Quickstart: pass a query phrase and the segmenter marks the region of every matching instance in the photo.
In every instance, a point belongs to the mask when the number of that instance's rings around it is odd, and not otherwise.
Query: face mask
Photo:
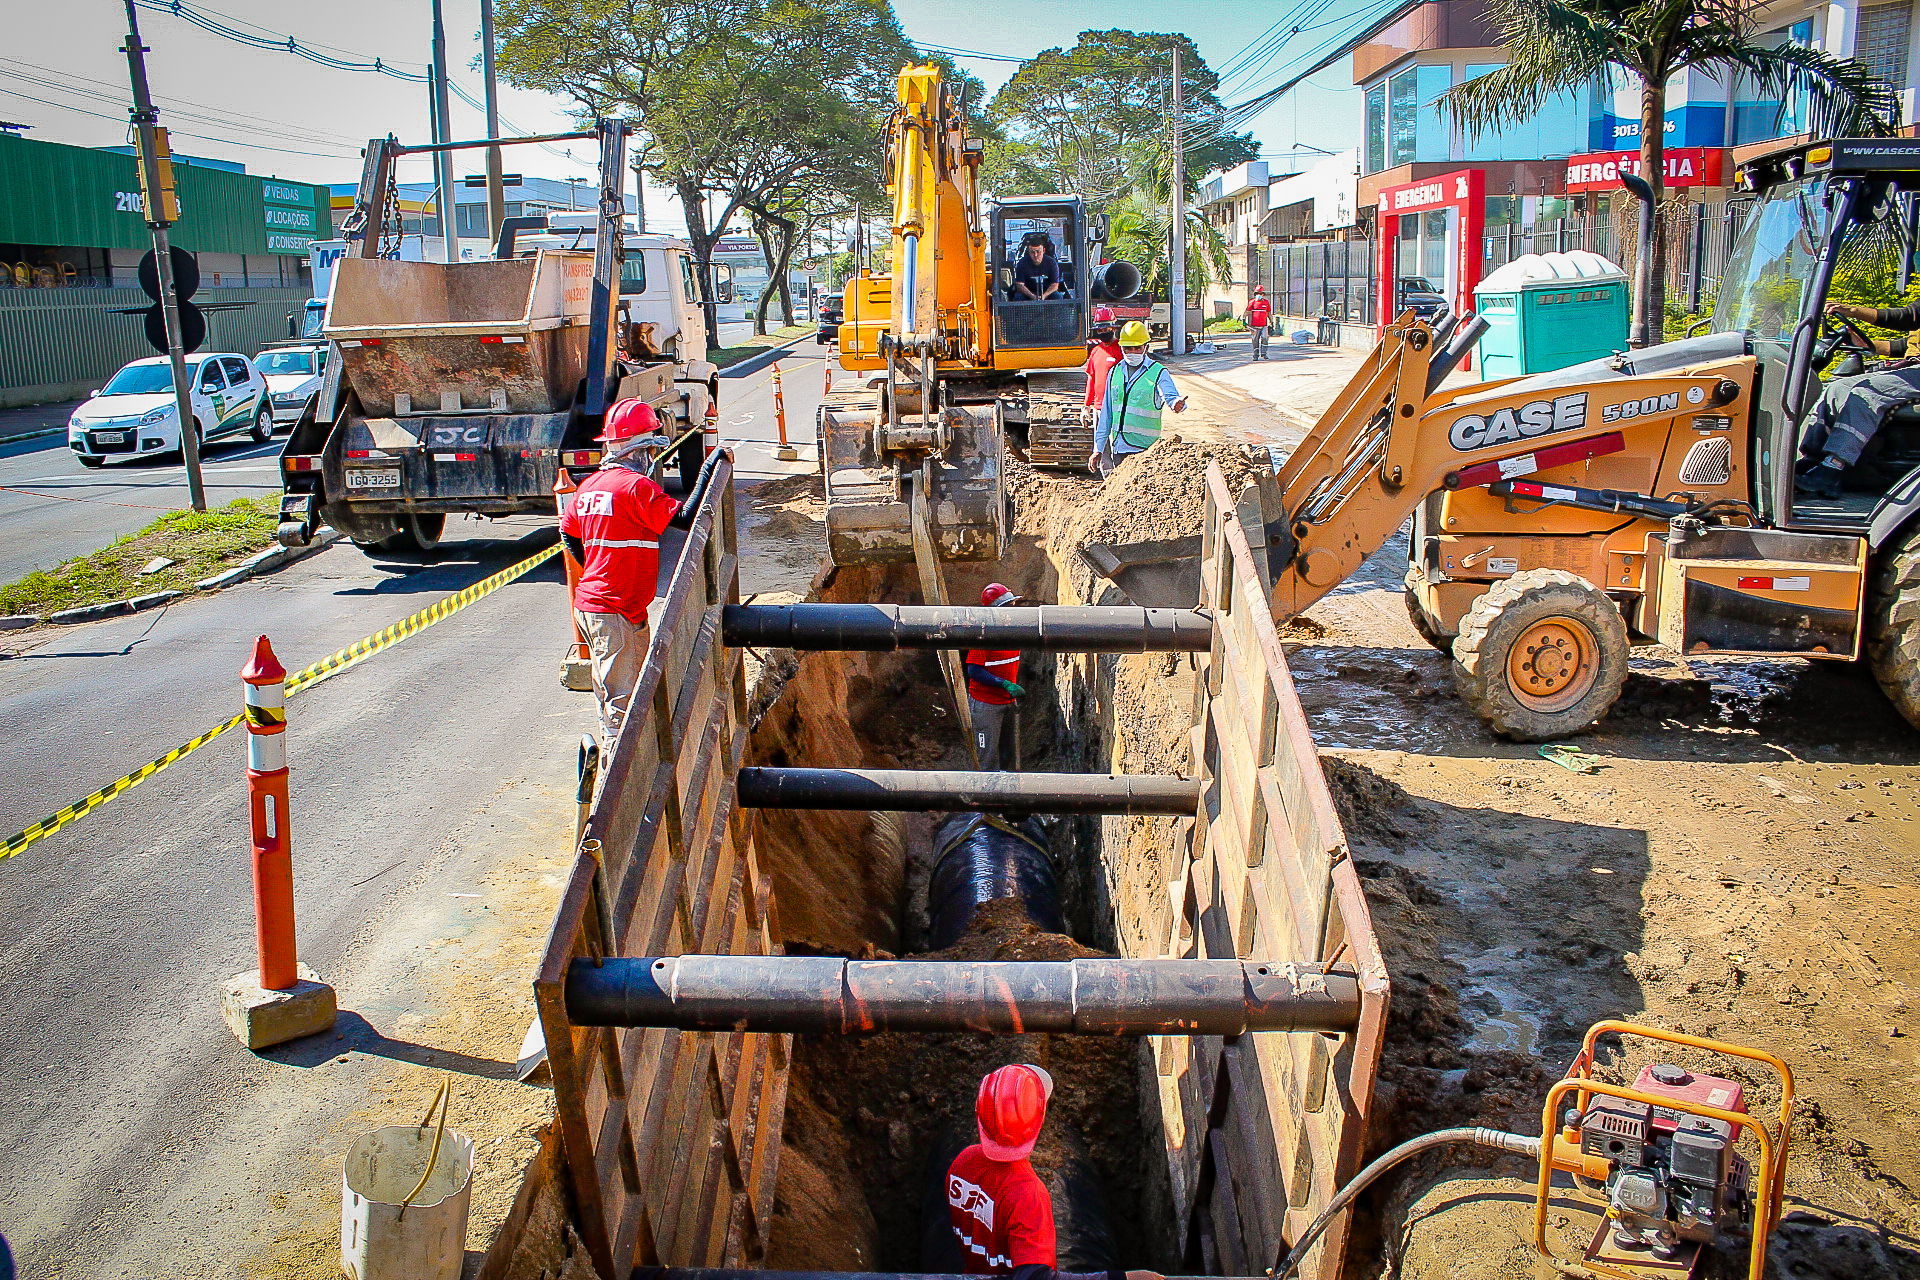
[[[1124,358],[1129,367],[1137,368],[1143,365],[1146,357],[1144,352],[1138,353],[1125,353]]]

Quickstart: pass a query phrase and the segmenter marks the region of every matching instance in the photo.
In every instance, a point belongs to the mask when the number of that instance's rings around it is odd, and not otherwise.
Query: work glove
[[[1001,683],[1004,691],[1016,699],[1024,697],[1024,688],[1020,685],[1002,678]]]

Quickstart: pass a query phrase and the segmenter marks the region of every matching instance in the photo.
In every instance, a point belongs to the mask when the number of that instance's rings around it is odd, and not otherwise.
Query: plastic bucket
[[[343,1169],[341,1259],[343,1271],[352,1280],[458,1280],[463,1265],[475,1150],[472,1139],[452,1128],[443,1131],[437,1159],[433,1159],[436,1131],[434,1127],[388,1126],[360,1135],[348,1149]],[[402,1204],[420,1182],[432,1158],[432,1173],[409,1204]]]

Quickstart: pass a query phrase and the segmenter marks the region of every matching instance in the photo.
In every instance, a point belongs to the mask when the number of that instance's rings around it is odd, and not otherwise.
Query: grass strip
[[[241,498],[205,512],[182,510],[165,513],[141,530],[125,536],[106,547],[47,571],[37,571],[0,588],[0,615],[31,613],[42,614],[167,590],[193,591],[195,583],[272,544],[278,520],[278,494],[271,497]],[[144,577],[139,571],[156,558],[168,558],[176,563]]]

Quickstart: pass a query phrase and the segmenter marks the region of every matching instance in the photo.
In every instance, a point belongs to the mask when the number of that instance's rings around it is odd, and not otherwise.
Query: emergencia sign
[[[1639,150],[1578,154],[1568,159],[1565,186],[1568,193],[1616,190],[1623,188],[1622,174],[1638,174],[1640,166]],[[1667,148],[1664,153],[1664,188],[1725,186],[1726,151],[1720,147]]]

